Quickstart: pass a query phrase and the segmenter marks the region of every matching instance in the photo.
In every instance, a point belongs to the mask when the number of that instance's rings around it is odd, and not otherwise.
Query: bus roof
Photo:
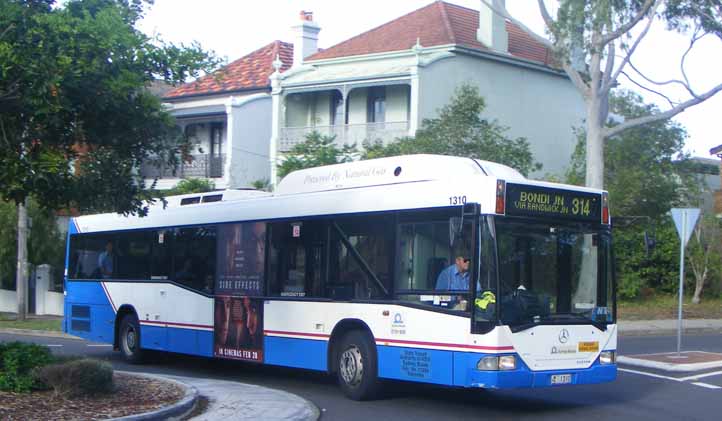
[[[525,179],[518,171],[503,165],[486,161],[459,157],[422,154],[382,158],[338,164],[295,171],[286,176],[278,185],[275,195],[297,194],[324,191],[436,180],[450,180],[473,176],[489,176],[520,181]]]
[[[159,202],[151,204],[147,217],[125,216],[113,213],[83,216],[71,219],[72,232],[98,232],[158,227],[158,228],[241,221],[282,219],[312,216],[377,212],[450,206],[454,197],[469,203],[480,203],[482,213],[494,213],[494,199],[497,179],[519,183],[582,191],[601,192],[593,189],[526,180],[518,171],[500,164],[467,158],[432,155],[408,155],[333,165],[295,171],[282,179],[274,193],[251,190],[228,190],[168,197],[166,206]]]

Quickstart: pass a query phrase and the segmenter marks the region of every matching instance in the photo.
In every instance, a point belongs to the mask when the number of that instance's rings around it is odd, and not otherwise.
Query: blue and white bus
[[[383,378],[473,388],[524,388],[608,382],[616,378],[615,352],[617,345],[615,289],[607,195],[605,191],[529,180],[509,167],[485,161],[447,156],[413,155],[333,165],[293,172],[279,183],[275,192],[231,190],[169,198],[167,206],[153,205],[146,217],[109,214],[82,216],[71,220],[68,241],[64,330],[69,334],[114,345],[128,361],[139,362],[147,349],[324,371],[336,376],[342,389],[352,400],[374,397]]]

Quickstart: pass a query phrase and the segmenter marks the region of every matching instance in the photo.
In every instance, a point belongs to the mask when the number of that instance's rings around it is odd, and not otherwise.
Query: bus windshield
[[[607,230],[596,229],[586,224],[569,224],[559,225],[542,223],[514,222],[497,219],[496,228],[499,267],[500,315],[501,321],[516,330],[539,324],[594,324],[603,328],[608,323],[613,322],[614,312],[610,237]]]

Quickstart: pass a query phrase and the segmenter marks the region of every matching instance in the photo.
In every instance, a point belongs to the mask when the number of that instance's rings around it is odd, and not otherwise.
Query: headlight
[[[499,369],[502,370],[512,370],[516,369],[516,365],[515,358],[513,355],[509,355],[505,356],[501,356],[499,359]]]
[[[477,364],[477,369],[483,371],[513,370],[516,369],[516,363],[515,356],[511,355],[506,355],[504,356],[488,356],[480,359]]]
[[[600,364],[611,364],[615,363],[615,351],[603,351],[602,353],[601,351],[599,358]]]
[[[477,369],[484,371],[497,371],[499,368],[499,357],[495,356],[489,356],[480,359],[477,364]]]

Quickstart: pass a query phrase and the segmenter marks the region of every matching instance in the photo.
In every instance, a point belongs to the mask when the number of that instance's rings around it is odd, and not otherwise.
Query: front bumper
[[[481,371],[474,368],[469,369],[467,386],[472,387],[497,389],[518,388],[529,388],[552,387],[572,385],[605,383],[615,381],[617,374],[617,364],[600,364],[598,360],[591,366],[585,369],[554,370],[542,371],[531,371],[517,355],[517,369],[507,371]],[[556,375],[571,375],[570,382],[565,384],[552,384],[552,377]]]

